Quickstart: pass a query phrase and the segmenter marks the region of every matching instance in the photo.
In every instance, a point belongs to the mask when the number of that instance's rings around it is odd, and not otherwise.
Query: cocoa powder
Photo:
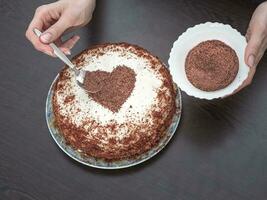
[[[96,71],[90,72],[86,72],[86,74],[84,80],[84,86],[87,91],[92,92],[97,92],[101,90],[105,83],[104,84],[104,80],[108,78],[110,73],[103,71],[98,70]]]
[[[117,112],[124,103],[128,98],[132,92],[135,85],[136,77],[135,79],[136,74],[133,70],[125,66],[118,66],[110,73],[99,70],[94,72],[89,73],[85,81],[89,89],[100,90],[95,93],[87,93],[92,99],[113,112]]]
[[[108,161],[127,159],[136,157],[146,152],[157,145],[166,134],[166,128],[170,125],[173,116],[176,111],[175,98],[175,90],[172,84],[171,76],[168,70],[165,68],[163,63],[157,58],[151,55],[145,50],[138,46],[121,43],[115,45],[126,48],[141,57],[149,55],[148,60],[154,63],[151,67],[152,69],[157,66],[161,66],[159,71],[164,76],[164,81],[162,86],[156,99],[163,104],[156,113],[152,112],[151,117],[147,116],[147,120],[151,118],[153,124],[149,126],[148,121],[135,124],[130,121],[122,124],[118,124],[115,122],[111,122],[106,125],[101,125],[93,119],[89,117],[82,125],[78,126],[71,121],[68,116],[65,116],[60,113],[60,107],[58,104],[58,98],[57,93],[64,89],[64,79],[70,79],[70,77],[66,67],[61,73],[54,86],[53,105],[53,111],[55,115],[55,124],[66,141],[72,148],[82,151],[81,155],[85,157],[92,157],[104,159]],[[126,137],[121,140],[111,140],[102,147],[104,139],[108,137],[106,135],[117,131],[121,127],[126,127],[129,132],[129,137]],[[79,64],[80,58],[83,58],[82,54],[88,54],[92,55],[92,51],[97,54],[103,50],[100,49],[110,48],[110,45],[104,44],[85,51],[80,55],[76,56],[75,60],[78,66],[84,66],[83,59]],[[88,137],[96,131],[97,129],[97,134],[93,137]],[[166,88],[171,92],[170,97],[166,92]],[[166,119],[164,114],[169,115]],[[79,113],[80,109],[76,109]],[[158,113],[162,113],[162,115],[158,115]],[[156,108],[151,108],[152,111]],[[141,132],[142,129],[146,132]],[[90,128],[84,128],[85,126]],[[75,104],[74,100],[72,103]]]
[[[186,74],[189,81],[196,87],[202,90],[207,91],[213,91],[218,90],[224,88],[230,84],[235,78],[238,72],[239,65],[239,61],[237,56],[234,50],[229,46],[222,42],[218,40],[209,40],[200,43],[192,49],[191,49],[186,58],[185,67]]]

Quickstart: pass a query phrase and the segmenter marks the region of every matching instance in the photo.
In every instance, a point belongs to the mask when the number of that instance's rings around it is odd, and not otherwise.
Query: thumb
[[[248,43],[245,50],[245,61],[248,66],[252,67],[256,67],[257,64],[260,58],[260,50],[264,39],[263,34],[262,34],[257,31],[252,31],[249,38]]]
[[[59,20],[45,31],[40,37],[41,42],[46,43],[50,43],[58,39],[64,32],[65,31],[69,28],[68,18],[65,16],[61,16]]]

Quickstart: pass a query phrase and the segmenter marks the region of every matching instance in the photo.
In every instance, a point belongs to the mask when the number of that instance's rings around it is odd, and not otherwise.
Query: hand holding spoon
[[[55,55],[60,59],[68,66],[70,67],[70,69],[74,71],[76,77],[76,81],[79,86],[86,91],[90,93],[96,93],[98,92],[102,89],[103,85],[103,81],[101,85],[101,82],[93,83],[99,87],[87,87],[85,83],[86,75],[91,72],[81,69],[77,69],[75,66],[67,57],[54,43],[50,43],[49,45],[53,50]],[[42,33],[39,30],[35,28],[33,31],[39,38]],[[92,83],[92,80],[91,81]]]

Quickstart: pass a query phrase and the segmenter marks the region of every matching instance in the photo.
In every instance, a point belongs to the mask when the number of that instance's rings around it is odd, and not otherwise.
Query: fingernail
[[[66,48],[61,48],[61,51],[66,55],[71,55],[71,53],[70,49]]]
[[[47,51],[44,51],[44,53],[50,56],[51,56],[51,52]]]
[[[254,55],[250,55],[248,59],[248,64],[250,67],[254,67],[255,60],[255,56]]]
[[[57,57],[55,53],[53,51],[51,54],[52,57]]]
[[[67,55],[71,55],[71,54],[70,50],[66,50],[65,53]]]
[[[54,53],[49,51],[46,51],[45,53],[50,56],[55,57]]]
[[[52,38],[52,34],[48,32],[47,33],[43,33],[40,37],[41,41],[45,43],[50,43]]]
[[[80,38],[80,36],[76,36],[75,39],[75,41],[78,41]]]

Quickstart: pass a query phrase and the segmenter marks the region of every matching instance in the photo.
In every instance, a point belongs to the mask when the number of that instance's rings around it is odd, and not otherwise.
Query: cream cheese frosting
[[[128,98],[117,112],[113,112],[95,101],[81,88],[76,83],[74,73],[68,68],[63,69],[55,85],[53,99],[53,105],[57,124],[68,143],[74,147],[87,155],[109,159],[119,159],[139,154],[146,151],[154,146],[164,134],[171,121],[176,109],[175,100],[175,93],[171,76],[165,66],[157,57],[153,56],[147,51],[137,46],[124,43],[108,44],[97,46],[85,51],[81,54],[73,59],[74,64],[78,67],[90,71],[95,71],[99,70],[108,72],[112,72],[115,68],[122,65],[134,70],[136,79],[134,88]]]
[[[150,61],[145,58],[140,57],[132,52],[128,51],[121,47],[113,47],[117,50],[115,52],[112,48],[107,50],[104,55],[91,55],[89,54],[84,57],[85,59],[83,64],[79,66],[81,68],[87,71],[94,71],[98,70],[110,72],[119,65],[124,65],[134,70],[136,74],[136,79],[135,86],[132,93],[120,109],[119,112],[113,112],[96,102],[91,98],[88,95],[84,90],[77,85],[74,74],[70,69],[66,70],[70,77],[70,79],[65,82],[65,86],[62,90],[57,92],[57,103],[61,106],[60,112],[61,114],[70,118],[72,122],[78,126],[82,125],[86,121],[89,116],[102,125],[106,125],[112,121],[114,121],[120,124],[130,120],[131,122],[136,123],[140,122],[144,117],[152,106],[158,103],[156,98],[157,92],[163,83],[162,80],[161,74],[156,71],[151,69]],[[70,95],[75,95],[75,104],[70,103],[65,105],[65,98]],[[80,113],[76,111],[80,109]]]

